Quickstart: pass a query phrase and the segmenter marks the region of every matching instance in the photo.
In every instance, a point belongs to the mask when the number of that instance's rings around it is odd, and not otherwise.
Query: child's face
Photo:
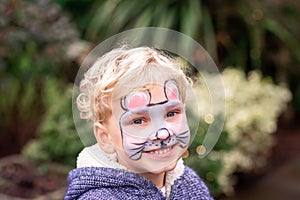
[[[112,123],[110,126],[110,130],[114,140],[119,162],[135,172],[142,173],[147,172],[158,173],[164,171],[170,170],[175,167],[178,160],[186,150],[188,146],[190,138],[190,133],[186,117],[184,105],[181,99],[179,91],[176,82],[172,80],[168,80],[163,84],[150,84],[146,86],[146,90],[137,91],[133,92],[113,103],[113,112],[112,119],[108,120]]]

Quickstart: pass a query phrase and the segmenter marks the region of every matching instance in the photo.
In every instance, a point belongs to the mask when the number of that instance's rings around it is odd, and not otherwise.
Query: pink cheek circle
[[[127,104],[127,108],[130,109],[136,108],[140,107],[145,106],[148,104],[148,97],[145,93],[139,92],[141,93],[138,93],[131,95],[128,96]]]

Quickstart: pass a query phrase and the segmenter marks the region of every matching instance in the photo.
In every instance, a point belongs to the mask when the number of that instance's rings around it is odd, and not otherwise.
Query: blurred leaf
[[[53,79],[46,80],[46,85],[45,90],[43,94],[45,103],[48,109],[42,122],[39,128],[38,134],[39,132],[38,138],[33,140],[26,145],[23,150],[23,154],[27,157],[31,159],[47,163],[52,162],[57,162],[72,166],[74,167],[78,153],[82,150],[83,146],[79,137],[76,131],[75,126],[72,115],[72,85],[68,85],[67,87],[62,87],[61,83]]]
[[[249,27],[250,43],[250,57],[252,61],[252,66],[253,64],[254,69],[261,69],[262,65],[261,66],[262,58],[262,46],[263,36],[264,36],[261,28],[258,24],[257,26],[251,26]]]
[[[299,40],[298,40],[289,32],[279,24],[275,21],[272,19],[268,18],[263,21],[263,23],[266,29],[267,30],[273,33],[284,42],[284,43],[291,51],[297,61],[300,62],[300,45]]]
[[[53,4],[51,1],[29,0],[24,1],[18,0],[4,0],[0,2],[0,65],[0,92],[2,96],[0,100],[0,114],[1,118],[0,131],[4,139],[9,139],[11,142],[10,146],[6,144],[4,140],[0,144],[2,154],[19,152],[21,147],[31,138],[35,136],[37,127],[42,115],[47,108],[43,103],[43,97],[42,93],[47,77],[54,77],[63,81],[67,81],[62,69],[62,63],[67,60],[65,53],[67,46],[78,39],[78,33],[74,26],[66,15],[57,4]]]
[[[170,9],[163,7],[161,14],[160,12],[161,17],[159,21],[158,20],[157,25],[158,27],[171,28],[172,24],[173,25],[176,15],[176,9],[174,8],[168,8]]]
[[[137,20],[135,24],[136,27],[145,27],[150,26],[152,19],[153,10],[152,10],[149,8],[145,10],[140,16]]]
[[[203,28],[203,36],[205,44],[205,48],[216,63],[218,61],[217,50],[217,45],[214,28],[213,24],[212,19],[206,7],[203,6],[202,10],[203,14],[203,20],[202,24]]]

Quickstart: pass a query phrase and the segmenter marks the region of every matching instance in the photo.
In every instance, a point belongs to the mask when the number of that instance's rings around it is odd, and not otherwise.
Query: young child
[[[138,200],[145,199],[153,200],[162,199],[212,199],[206,186],[193,170],[184,165],[181,157],[188,147],[190,140],[190,134],[185,111],[186,92],[191,83],[182,70],[181,64],[169,55],[155,49],[147,47],[130,48],[125,46],[113,50],[100,57],[86,73],[80,83],[80,93],[77,99],[77,105],[82,119],[89,119],[94,121],[94,134],[97,141],[95,145],[85,148],[79,155],[77,159],[77,168],[70,172],[68,178],[69,185],[64,199],[134,199]]]

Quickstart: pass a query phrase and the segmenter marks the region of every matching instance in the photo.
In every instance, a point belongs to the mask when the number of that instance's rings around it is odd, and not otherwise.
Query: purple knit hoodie
[[[68,183],[69,183],[65,197],[65,200],[77,199],[84,200],[92,200],[90,199],[99,200],[141,200],[165,200],[166,198],[163,194],[160,189],[155,186],[151,181],[139,175],[129,171],[121,169],[106,168],[100,167],[84,167],[82,168],[78,168],[70,171],[68,178]],[[206,186],[203,182],[193,170],[185,166],[184,168],[184,172],[174,183],[171,188],[169,199],[174,200],[186,200],[190,199],[199,200],[209,200],[213,199],[210,195]]]

